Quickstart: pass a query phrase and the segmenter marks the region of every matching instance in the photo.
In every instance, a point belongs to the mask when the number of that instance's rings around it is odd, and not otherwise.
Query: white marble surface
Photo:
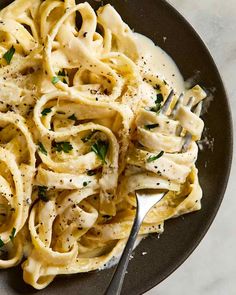
[[[235,194],[236,190],[236,158],[233,161],[230,179],[223,203],[215,220],[209,231],[199,246],[189,258],[182,266],[163,282],[153,289],[145,294],[148,295],[232,295],[236,295],[236,218],[235,214],[236,202]],[[236,0],[168,0],[172,5],[176,7],[195,28],[207,45],[214,58],[222,76],[229,96],[232,112],[233,122],[236,123]],[[236,132],[234,132],[234,140],[236,137]],[[234,148],[234,155],[236,151],[236,148]]]

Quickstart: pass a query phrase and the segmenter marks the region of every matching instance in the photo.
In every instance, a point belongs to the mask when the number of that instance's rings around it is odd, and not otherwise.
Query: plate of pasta
[[[40,290],[39,294],[103,294],[128,238],[136,210],[135,190],[147,189],[166,193],[164,198],[152,208],[146,217],[139,232],[134,258],[130,263],[122,294],[141,294],[165,278],[184,261],[198,244],[211,224],[223,197],[229,173],[232,153],[231,119],[227,99],[219,73],[207,49],[190,25],[165,1],[122,1],[26,0],[1,1],[0,8],[0,226],[0,278],[1,290],[7,294],[34,294]],[[172,99],[165,113],[161,110],[171,93]]]

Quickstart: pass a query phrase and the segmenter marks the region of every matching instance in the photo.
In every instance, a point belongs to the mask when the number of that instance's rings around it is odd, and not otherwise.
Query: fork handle
[[[132,228],[126,245],[122,255],[110,283],[104,294],[105,295],[119,295],[121,292],[122,287],[126,271],[130,256],[134,247],[135,242],[141,225],[145,215],[140,215],[139,211],[139,207],[137,203],[137,205],[136,214]]]

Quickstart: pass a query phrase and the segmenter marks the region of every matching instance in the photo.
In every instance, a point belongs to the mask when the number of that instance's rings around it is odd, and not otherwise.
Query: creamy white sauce
[[[151,69],[152,73],[156,74],[166,80],[169,84],[179,95],[184,92],[185,88],[184,80],[176,64],[172,58],[163,50],[159,47],[154,44],[153,41],[148,38],[147,37],[137,33],[134,33],[136,38],[136,42],[139,53],[139,55],[143,57],[145,61],[146,65],[144,66],[148,69]]]

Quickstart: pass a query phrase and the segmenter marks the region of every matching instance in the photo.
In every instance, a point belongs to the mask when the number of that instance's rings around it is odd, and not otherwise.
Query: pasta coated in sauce
[[[147,67],[145,60],[138,47],[137,36],[123,21],[113,7],[109,5],[99,8],[96,14],[88,3],[75,4],[74,0],[33,0],[16,0],[0,12],[0,207],[0,243],[2,255],[0,262],[1,269],[18,265],[25,255],[22,265],[24,281],[37,289],[45,288],[58,274],[70,274],[100,269],[113,258],[120,255],[128,237],[135,213],[135,190],[145,188],[168,192],[164,199],[149,212],[139,232],[140,238],[150,233],[162,233],[164,220],[200,209],[202,193],[195,164],[198,152],[196,141],[200,138],[205,123],[185,105],[181,106],[175,119],[170,116],[161,114],[160,109],[173,87],[168,80]],[[205,92],[197,85],[184,93],[184,104],[192,97],[194,105],[206,97]],[[192,141],[187,151],[181,151],[186,131],[192,134]],[[80,27],[76,19],[76,13],[81,14],[82,20]],[[178,136],[179,125],[184,129]],[[175,92],[175,101],[179,98]]]

